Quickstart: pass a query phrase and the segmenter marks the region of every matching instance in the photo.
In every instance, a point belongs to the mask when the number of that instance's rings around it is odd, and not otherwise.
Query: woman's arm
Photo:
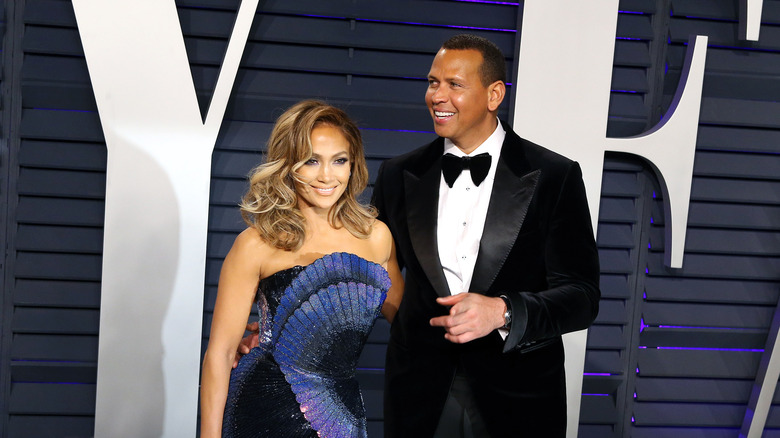
[[[244,332],[245,327],[257,289],[260,271],[258,260],[262,258],[259,253],[264,245],[254,229],[247,229],[238,236],[223,263],[220,275],[217,297],[212,321],[210,338],[203,362],[201,381],[201,437],[221,437],[223,414],[227,396],[230,373],[238,345]]]
[[[382,307],[381,311],[386,320],[391,323],[393,320],[402,300],[404,288],[404,280],[397,261],[395,247],[393,238],[387,226],[380,221],[377,221],[374,230],[377,234],[378,239],[382,248],[382,252],[386,254],[383,266],[387,271],[392,283]]]

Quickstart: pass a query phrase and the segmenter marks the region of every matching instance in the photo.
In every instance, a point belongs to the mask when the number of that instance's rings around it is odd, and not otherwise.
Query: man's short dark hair
[[[481,53],[483,61],[478,70],[483,86],[487,86],[499,80],[506,83],[506,61],[504,56],[496,44],[485,38],[471,34],[458,34],[448,39],[442,44],[442,48],[450,50],[475,50]]]

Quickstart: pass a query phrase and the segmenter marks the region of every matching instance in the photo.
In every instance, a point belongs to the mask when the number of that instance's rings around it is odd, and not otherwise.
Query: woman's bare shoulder
[[[393,242],[392,234],[386,224],[377,219],[372,225],[371,234],[369,238],[373,251],[379,256],[379,258],[385,262],[389,259],[391,253]]]
[[[254,228],[249,227],[242,231],[235,239],[232,247],[230,251],[230,255],[240,259],[245,263],[255,265],[259,268],[261,261],[269,259],[277,249],[267,243]]]

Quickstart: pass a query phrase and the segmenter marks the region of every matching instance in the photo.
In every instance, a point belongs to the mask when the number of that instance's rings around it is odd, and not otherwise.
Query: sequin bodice
[[[273,436],[366,437],[365,411],[355,376],[357,360],[389,289],[390,281],[387,272],[379,265],[349,253],[334,253],[323,257],[306,266],[296,266],[273,274],[260,282],[256,300],[260,319],[260,345],[243,358],[232,374],[223,427],[223,436]]]

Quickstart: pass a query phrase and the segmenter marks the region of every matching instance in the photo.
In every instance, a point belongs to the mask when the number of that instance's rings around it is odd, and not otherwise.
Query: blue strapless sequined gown
[[[281,271],[260,281],[256,301],[260,318],[260,345],[242,358],[231,377],[223,424],[223,437],[366,437],[365,411],[355,374],[358,357],[377,317],[390,285],[388,274],[381,266],[349,253],[334,253],[323,257],[304,267],[298,266]]]

